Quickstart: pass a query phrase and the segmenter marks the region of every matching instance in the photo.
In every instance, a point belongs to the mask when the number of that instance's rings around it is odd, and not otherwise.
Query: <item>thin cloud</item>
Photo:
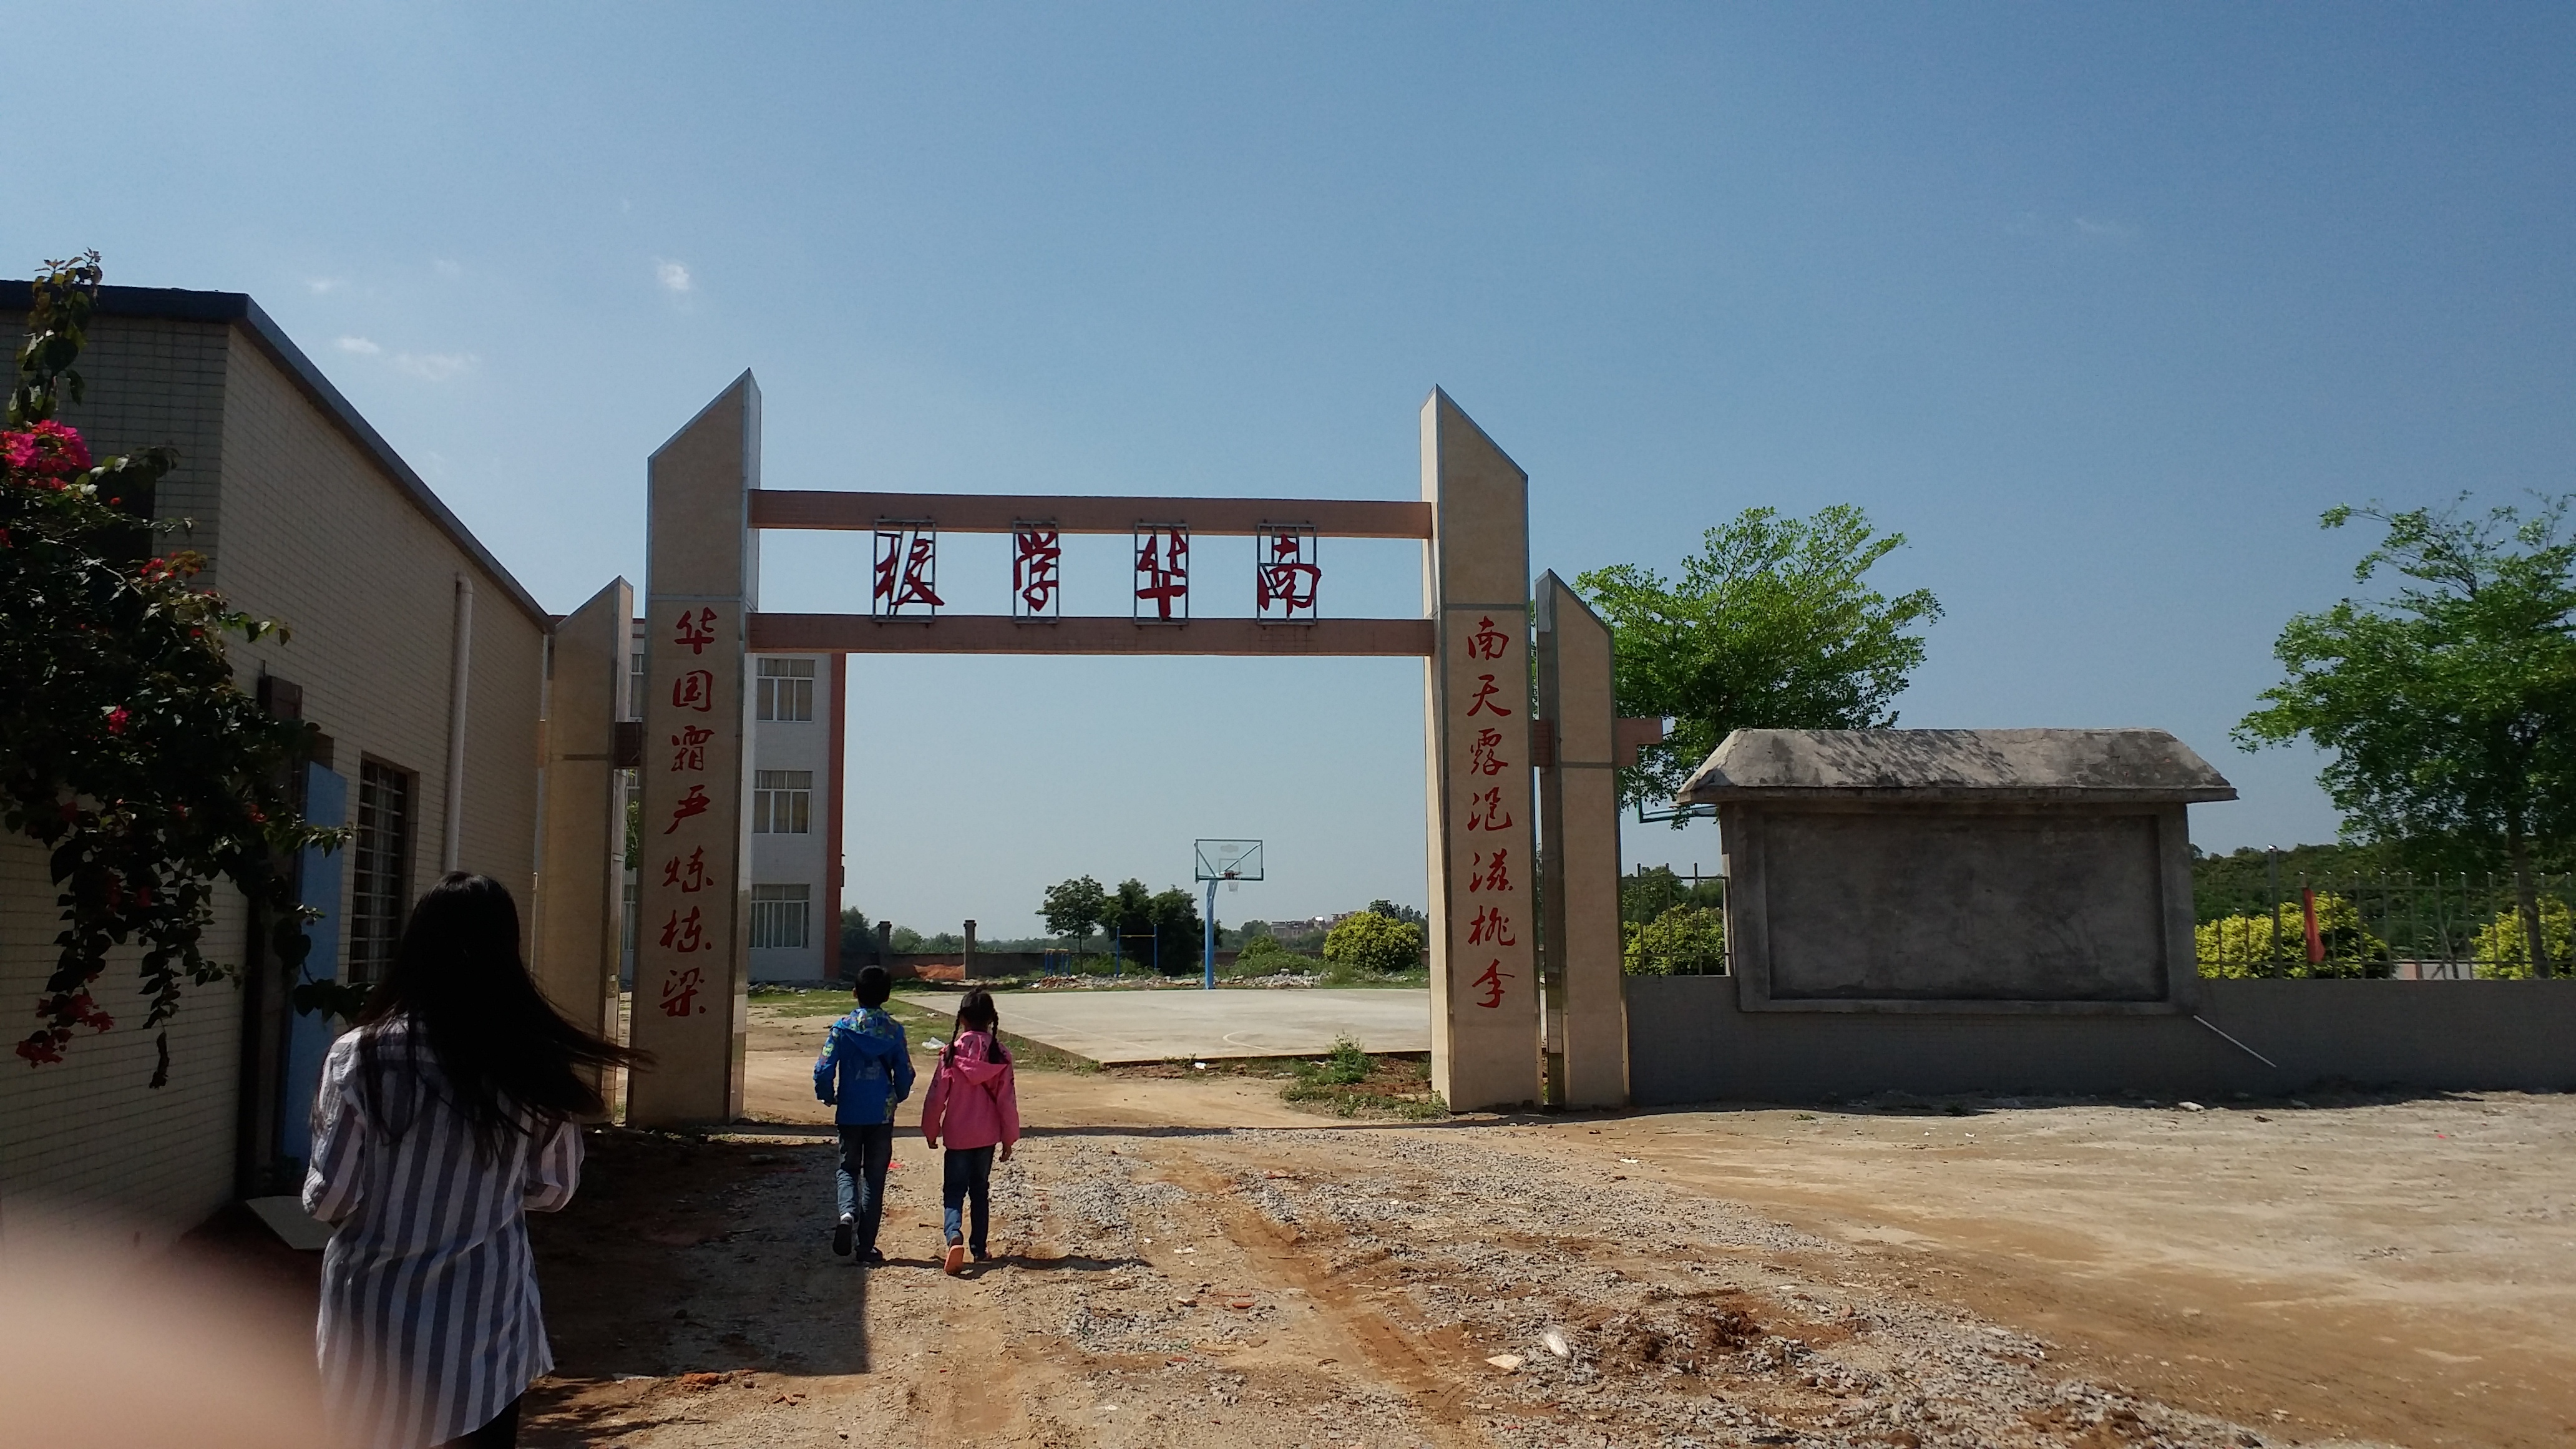
[[[360,355],[371,356],[379,355],[382,351],[381,346],[368,338],[361,336],[343,336],[336,340],[340,350]]]
[[[2087,235],[2126,239],[2136,235],[2136,228],[2124,223],[2093,219],[2078,215],[2071,219],[2077,230]]]
[[[479,365],[479,357],[469,353],[438,353],[416,354],[407,352],[395,355],[391,362],[398,370],[433,383],[443,382],[473,370]]]
[[[689,293],[693,288],[693,281],[687,268],[679,262],[665,259],[658,262],[655,276],[662,287],[674,293]]]
[[[310,292],[316,295],[323,295],[340,289],[346,286],[345,279],[324,277],[307,279],[306,284]]]

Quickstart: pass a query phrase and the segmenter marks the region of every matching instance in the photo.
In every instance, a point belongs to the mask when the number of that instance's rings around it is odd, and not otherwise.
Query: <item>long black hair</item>
[[[604,1106],[598,1089],[582,1070],[632,1064],[640,1055],[568,1022],[539,992],[520,952],[520,916],[508,889],[489,877],[453,871],[423,896],[412,912],[389,973],[375,985],[357,1019],[361,1066],[378,1126],[394,1137],[407,1128],[422,1047],[435,1060],[449,1103],[466,1119],[485,1158],[497,1160],[509,1138],[564,1119],[598,1115]],[[383,1027],[404,1021],[414,1035],[411,1052],[379,1051]]]
[[[968,990],[959,1005],[955,1019],[962,1030],[981,1031],[987,1035],[986,1061],[1006,1063],[1012,1059],[1001,1044],[998,1026],[998,1010],[990,991],[981,987]]]

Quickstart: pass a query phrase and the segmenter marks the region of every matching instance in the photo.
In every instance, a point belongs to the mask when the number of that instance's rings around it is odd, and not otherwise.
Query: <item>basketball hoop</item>
[[[1203,988],[1215,989],[1215,932],[1214,897],[1217,881],[1224,881],[1229,891],[1237,891],[1242,880],[1263,880],[1263,843],[1258,840],[1201,839],[1195,842],[1194,880],[1206,883],[1206,902],[1203,919]]]

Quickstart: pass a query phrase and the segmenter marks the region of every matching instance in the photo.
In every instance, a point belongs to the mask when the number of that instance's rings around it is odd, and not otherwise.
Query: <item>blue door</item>
[[[331,1017],[293,1013],[289,1018],[286,1062],[280,1085],[279,1148],[281,1156],[302,1165],[310,1157],[310,1116],[324,1059],[335,1036]],[[343,874],[342,854],[307,848],[300,862],[301,899],[321,912],[320,919],[306,926],[310,947],[302,968],[300,981],[336,981],[340,962],[340,905]],[[346,824],[348,788],[345,778],[319,764],[307,764],[305,816],[314,825],[334,827]]]

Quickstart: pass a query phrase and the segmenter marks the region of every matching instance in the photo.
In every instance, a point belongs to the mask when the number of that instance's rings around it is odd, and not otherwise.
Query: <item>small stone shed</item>
[[[2167,1013],[2191,1011],[2197,994],[2187,805],[2235,799],[2232,785],[2172,734],[2153,729],[1737,731],[1729,735],[1679,792],[1682,802],[1717,806],[1728,874],[1727,939],[1741,1010],[1810,1012]]]

